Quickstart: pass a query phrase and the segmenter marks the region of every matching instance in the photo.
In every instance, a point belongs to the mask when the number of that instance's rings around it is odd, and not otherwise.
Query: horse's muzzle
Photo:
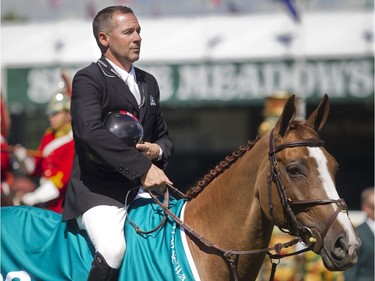
[[[348,236],[340,236],[334,241],[330,241],[330,239],[325,239],[321,253],[322,259],[325,266],[328,270],[333,271],[343,271],[348,269],[354,265],[357,261],[358,257],[358,252],[361,242],[358,236],[354,242],[349,242]]]

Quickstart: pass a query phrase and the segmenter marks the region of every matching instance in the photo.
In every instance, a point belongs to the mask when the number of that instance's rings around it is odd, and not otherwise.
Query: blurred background
[[[248,140],[253,140],[260,132],[260,126],[270,118],[269,106],[279,106],[266,103],[273,98],[284,97],[294,93],[298,97],[299,117],[307,117],[326,93],[330,96],[331,113],[320,137],[326,141],[326,148],[337,160],[340,166],[337,176],[337,188],[351,210],[359,210],[359,194],[365,188],[374,185],[374,2],[367,0],[189,0],[107,0],[1,0],[1,88],[10,116],[9,130],[6,136],[9,145],[21,144],[30,149],[36,149],[48,122],[45,113],[47,101],[57,91],[63,69],[72,78],[77,70],[101,57],[91,30],[92,18],[104,7],[112,5],[128,5],[135,11],[142,27],[142,44],[141,59],[135,64],[157,76],[161,91],[162,107],[177,150],[166,171],[176,188],[183,190],[193,185],[218,163]],[[340,276],[332,276],[323,280],[339,280]],[[12,165],[13,172],[17,175],[17,165]]]

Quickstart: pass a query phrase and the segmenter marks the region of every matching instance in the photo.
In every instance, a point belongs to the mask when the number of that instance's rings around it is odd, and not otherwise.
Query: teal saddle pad
[[[1,228],[1,255],[0,259],[2,280],[24,281],[28,280],[43,281],[56,281],[69,280],[82,281],[86,280],[93,260],[94,250],[85,232],[79,230],[75,224],[63,222],[60,214],[34,207],[22,206],[15,207],[4,207],[0,208]],[[155,281],[194,280],[194,278],[183,247],[180,226],[168,217],[165,224],[160,228],[148,235],[137,234],[134,228],[127,219],[125,226],[125,233],[127,245],[126,252],[120,272],[119,280],[145,281],[150,280]],[[163,220],[163,211],[150,199],[141,198],[134,201],[128,215],[131,220],[142,230],[146,231],[154,229]],[[170,197],[169,207],[172,212],[179,216],[185,201]]]

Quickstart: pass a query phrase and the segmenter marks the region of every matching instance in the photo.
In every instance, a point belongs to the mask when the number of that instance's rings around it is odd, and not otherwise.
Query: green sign
[[[229,104],[248,104],[261,103],[265,97],[276,91],[289,91],[308,101],[317,101],[327,92],[332,102],[361,102],[365,100],[373,101],[374,93],[374,57],[366,58],[335,60],[300,60],[274,61],[214,62],[175,64],[145,64],[137,63],[137,65],[155,75],[159,83],[163,104],[174,106]],[[57,66],[40,66],[33,68],[7,68],[7,92],[8,103],[19,103],[25,106],[44,107],[50,96],[57,91],[61,68]],[[82,66],[63,67],[73,76]]]

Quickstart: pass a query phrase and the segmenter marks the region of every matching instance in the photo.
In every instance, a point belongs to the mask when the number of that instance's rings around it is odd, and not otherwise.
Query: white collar
[[[132,63],[130,71],[129,73],[123,69],[114,64],[112,61],[107,58],[106,59],[117,73],[119,74],[124,81],[126,81],[130,73],[134,78],[136,82],[136,79],[135,70],[133,65]]]
[[[375,224],[374,220],[371,219],[367,217],[366,222],[373,233],[374,233],[375,229],[375,227],[374,222]]]

